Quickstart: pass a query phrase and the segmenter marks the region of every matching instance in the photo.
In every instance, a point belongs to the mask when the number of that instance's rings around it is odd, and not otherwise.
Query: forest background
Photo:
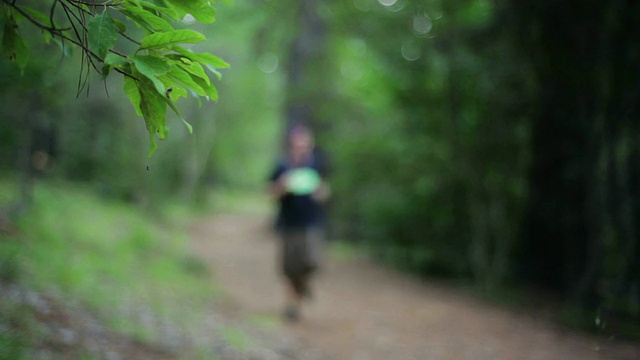
[[[145,127],[122,92],[122,79],[113,77],[103,84],[96,75],[89,94],[76,96],[80,58],[76,52],[61,61],[60,48],[33,43],[32,57],[23,75],[16,64],[5,59],[0,62],[0,168],[5,182],[16,181],[11,214],[29,206],[35,181],[61,181],[90,189],[101,197],[133,204],[139,211],[151,213],[169,203],[202,205],[223,191],[263,191],[269,171],[280,154],[282,133],[290,121],[307,120],[317,134],[317,142],[331,160],[333,198],[329,207],[331,239],[353,243],[380,261],[424,277],[437,276],[472,284],[480,293],[491,294],[507,289],[530,289],[559,296],[587,327],[600,327],[600,316],[636,335],[640,318],[640,132],[638,121],[640,80],[640,4],[634,1],[378,0],[328,1],[305,0],[287,1],[249,0],[218,5],[218,19],[213,25],[192,25],[209,39],[196,48],[214,53],[232,65],[215,82],[220,97],[217,103],[187,99],[181,104],[182,114],[195,129],[191,135],[176,116],[168,115],[169,135],[150,158]],[[37,150],[45,150],[53,156],[45,164],[32,161]]]

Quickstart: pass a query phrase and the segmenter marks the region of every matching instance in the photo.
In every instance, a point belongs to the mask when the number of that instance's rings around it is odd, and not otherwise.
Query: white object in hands
[[[289,171],[286,178],[286,184],[287,190],[295,195],[308,195],[313,193],[321,184],[321,179],[318,173],[314,170],[307,167],[297,168]]]

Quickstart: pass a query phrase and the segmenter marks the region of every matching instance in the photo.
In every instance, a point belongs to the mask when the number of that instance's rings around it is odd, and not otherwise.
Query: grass
[[[55,283],[65,293],[96,307],[115,306],[128,295],[142,295],[160,291],[164,293],[185,295],[192,299],[203,299],[216,292],[202,284],[201,277],[193,276],[185,265],[186,253],[186,234],[171,228],[166,227],[123,203],[105,201],[92,196],[90,192],[68,188],[41,186],[36,188],[34,209],[30,215],[22,219],[20,226],[29,242],[29,249],[26,253],[24,270],[29,274],[33,285],[42,290]],[[125,288],[116,288],[120,284],[126,284]],[[120,296],[113,296],[115,289]]]
[[[233,327],[227,327],[221,330],[221,335],[225,340],[228,343],[235,349],[241,352],[247,350],[250,344],[250,340],[247,336],[241,329]]]
[[[77,305],[95,314],[114,331],[120,332],[142,341],[156,341],[158,337],[157,323],[158,319],[173,326],[186,328],[210,309],[210,305],[220,297],[220,292],[214,284],[206,264],[188,253],[186,247],[188,236],[182,224],[189,218],[188,209],[175,207],[166,216],[179,219],[169,223],[163,216],[155,217],[145,214],[128,204],[97,197],[90,189],[70,184],[41,183],[34,188],[33,206],[17,223],[17,234],[0,238],[0,267],[1,281],[14,283],[39,292],[53,294],[70,307]],[[0,357],[19,358],[18,353],[30,344],[29,338],[37,338],[37,327],[29,327],[29,315],[7,308],[7,304],[0,303],[0,326],[13,323],[20,324],[18,333],[0,330]],[[9,181],[0,180],[0,198],[5,205],[16,191]]]

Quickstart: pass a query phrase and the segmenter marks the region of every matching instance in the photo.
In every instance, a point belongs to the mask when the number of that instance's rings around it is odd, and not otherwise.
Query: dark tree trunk
[[[318,105],[324,91],[322,79],[319,72],[325,56],[326,30],[326,25],[319,13],[320,0],[300,0],[292,2],[292,6],[296,6],[298,11],[297,31],[290,45],[288,55],[287,82],[286,86],[287,100],[285,112],[287,127],[294,123],[303,122],[307,123],[318,131],[321,126],[318,114]]]
[[[637,65],[640,61],[640,5],[633,0],[607,2],[597,1],[549,1],[512,2],[520,15],[523,26],[521,48],[529,54],[538,83],[539,92],[533,122],[533,162],[531,170],[528,213],[523,228],[523,245],[520,257],[525,277],[538,283],[558,289],[587,305],[597,306],[603,296],[626,297],[637,291],[639,215],[640,200],[638,194],[639,138],[637,106],[640,102],[640,70]],[[618,272],[611,269],[611,259],[623,259]]]
[[[539,23],[539,33],[537,38],[533,38],[533,66],[540,84],[535,118],[533,125],[533,163],[530,178],[530,205],[524,234],[529,275],[536,281],[559,288],[568,288],[580,278],[585,266],[586,250],[594,235],[587,225],[588,213],[586,206],[590,197],[589,179],[593,178],[597,155],[594,130],[597,93],[593,69],[596,63],[597,41],[602,20],[601,7],[592,1],[578,8],[570,3],[559,5],[548,1],[546,5],[539,5],[536,13],[532,14]]]

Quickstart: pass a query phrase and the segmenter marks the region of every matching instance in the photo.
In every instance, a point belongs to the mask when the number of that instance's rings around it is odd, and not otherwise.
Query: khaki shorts
[[[282,270],[285,276],[291,283],[297,294],[304,295],[308,294],[308,281],[311,275],[317,271],[321,265],[323,234],[322,230],[314,227],[309,228],[286,230],[281,231],[282,248],[281,259]]]

